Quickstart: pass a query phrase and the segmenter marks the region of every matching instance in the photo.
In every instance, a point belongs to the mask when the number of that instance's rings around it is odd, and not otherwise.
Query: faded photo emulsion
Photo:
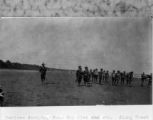
[[[152,105],[152,43],[151,18],[112,18],[114,17],[106,18],[75,18],[68,17],[52,18],[2,18],[0,21],[0,105],[5,107],[8,106],[69,106],[96,105]]]

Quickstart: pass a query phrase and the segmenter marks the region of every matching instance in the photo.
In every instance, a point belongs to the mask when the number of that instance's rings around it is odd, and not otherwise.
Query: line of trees
[[[16,69],[29,70],[39,70],[39,66],[37,65],[26,64],[22,64],[17,62],[12,62],[8,60],[5,61],[1,60],[0,61],[0,69]]]
[[[39,70],[40,68],[40,66],[39,65],[31,64],[25,64],[17,62],[12,62],[9,60],[4,61],[0,59],[0,69],[10,69],[25,70]],[[68,70],[64,69],[52,68],[47,67],[47,70],[50,71],[72,71],[70,72],[74,71],[73,72],[76,70]]]

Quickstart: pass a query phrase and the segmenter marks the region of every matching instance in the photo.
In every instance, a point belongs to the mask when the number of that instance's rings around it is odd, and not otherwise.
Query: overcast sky
[[[90,68],[102,68],[110,70],[116,69],[123,70],[131,71],[132,70],[138,73],[143,71],[147,72],[151,72],[152,58],[151,24],[151,20],[146,18],[5,18],[0,20],[0,59],[5,60],[9,60],[13,62],[17,62],[35,64],[40,64],[45,61],[47,67],[70,69],[76,69],[78,65],[87,66]]]

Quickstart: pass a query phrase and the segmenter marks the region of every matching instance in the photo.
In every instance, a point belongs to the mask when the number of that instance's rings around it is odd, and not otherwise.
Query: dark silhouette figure
[[[115,84],[115,79],[116,75],[115,70],[113,70],[112,75],[112,83],[113,87]]]
[[[130,72],[129,75],[129,85],[131,86],[132,85],[133,77],[133,72]]]
[[[89,81],[89,72],[88,67],[85,67],[84,74],[83,72],[84,80],[84,85],[88,85],[87,84]]]
[[[103,83],[102,82],[102,78],[103,70],[102,68],[99,72],[99,84]]]
[[[90,70],[91,78],[91,82],[94,82],[94,70],[92,70],[91,72]]]
[[[46,68],[44,63],[43,62],[41,68],[40,66],[41,79],[42,84],[45,82],[46,78],[46,76],[47,68]]]
[[[94,72],[94,82],[97,83],[98,79],[98,69],[95,69]]]
[[[117,72],[115,76],[115,85],[118,85],[121,77],[120,71],[117,71]]]
[[[105,76],[105,81],[108,82],[109,78],[109,71],[106,71]]]
[[[82,80],[82,76],[83,72],[82,71],[82,67],[80,66],[78,66],[78,70],[76,72],[76,81],[78,82],[78,86],[80,86]]]
[[[145,86],[144,85],[144,82],[146,78],[144,71],[141,75],[141,87]]]
[[[129,73],[127,73],[126,76],[126,84],[129,85],[130,77]]]
[[[121,73],[121,85],[124,85],[124,82],[126,78],[126,72],[125,71]]]
[[[91,68],[89,74],[89,81],[92,81],[92,76],[93,72]]]

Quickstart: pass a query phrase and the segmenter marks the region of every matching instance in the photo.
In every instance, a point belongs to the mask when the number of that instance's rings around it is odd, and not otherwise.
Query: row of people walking
[[[103,69],[99,69],[101,70],[99,72],[98,69],[93,69],[95,70],[90,69],[89,71],[88,67],[85,67],[85,70],[83,71],[81,66],[78,66],[78,70],[76,72],[76,80],[78,84],[79,87],[81,85],[81,81],[84,81],[84,85],[89,86],[90,84],[90,87],[92,83],[96,83],[103,84],[104,82],[108,82],[110,79],[113,87],[114,86],[119,85],[119,83],[122,85],[127,84],[125,85],[131,86],[132,84],[133,79],[134,81],[134,73],[132,72],[126,72],[124,71],[122,72],[118,70],[118,71],[113,70],[113,71],[111,74],[110,72]],[[150,86],[152,82],[152,74],[148,75],[147,76],[144,72],[142,75],[141,73],[141,84],[142,88],[144,85],[144,83],[147,79],[148,81],[148,86]]]

